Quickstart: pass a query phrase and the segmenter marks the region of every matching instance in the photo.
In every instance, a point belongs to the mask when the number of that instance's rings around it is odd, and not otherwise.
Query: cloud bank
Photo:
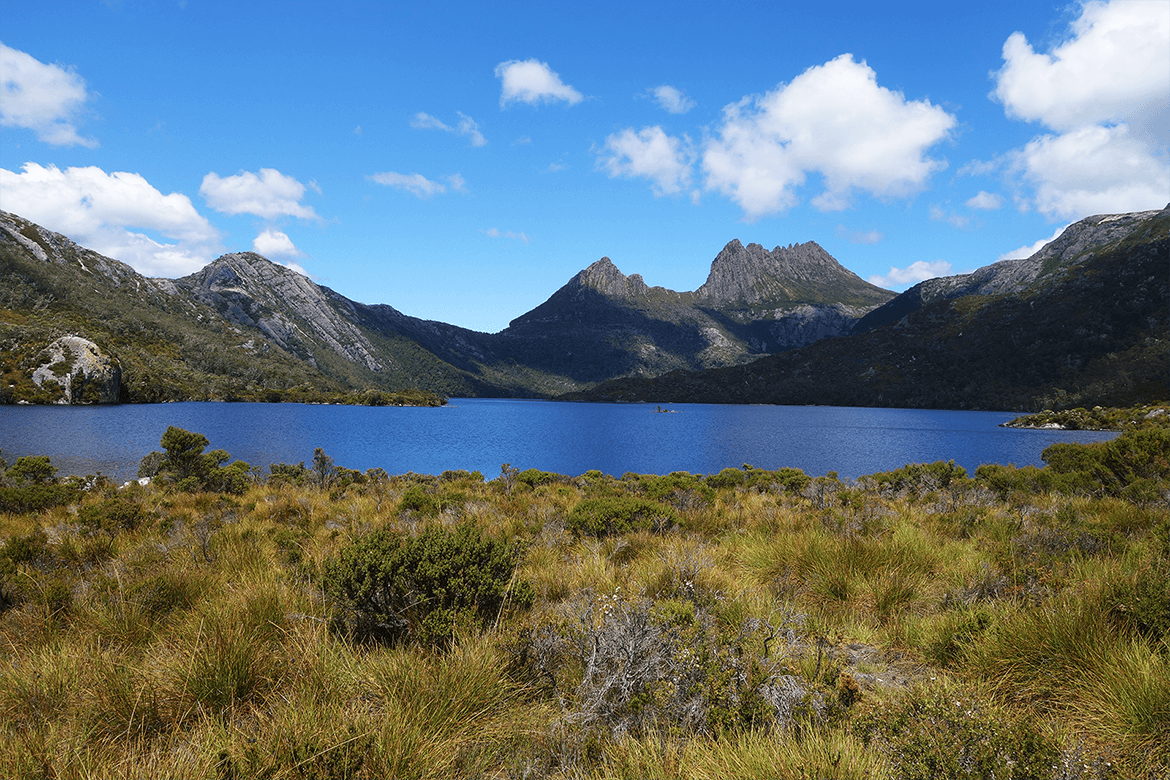
[[[54,166],[43,167],[31,162],[24,165],[20,174],[0,168],[0,188],[4,194],[4,208],[49,229],[65,234],[82,245],[128,264],[147,276],[175,277],[194,272],[202,267],[221,251],[220,234],[195,208],[186,196],[178,193],[164,195],[137,173],[121,172],[108,173],[96,167],[77,167],[61,170]],[[153,231],[176,243],[161,242],[139,231]]]
[[[1170,198],[1170,43],[1170,4],[1143,0],[1085,3],[1064,41],[1047,53],[1036,53],[1022,32],[1012,33],[1003,46],[1004,65],[995,75],[996,86],[991,96],[1003,104],[1007,117],[1041,124],[1049,130],[1008,155],[1009,171],[1031,194],[1020,201],[1023,208],[1035,208],[1050,218],[1075,219],[1098,213],[1134,211],[1163,207]]]

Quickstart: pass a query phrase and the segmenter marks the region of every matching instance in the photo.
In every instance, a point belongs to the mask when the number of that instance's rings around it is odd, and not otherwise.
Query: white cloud
[[[836,233],[838,237],[843,238],[854,244],[875,244],[880,242],[884,237],[882,233],[876,230],[864,231],[852,231],[848,229],[843,225],[838,225],[836,229]]]
[[[271,258],[275,256],[304,257],[303,253],[297,248],[286,233],[272,228],[268,228],[253,240],[253,251],[266,257]]]
[[[970,224],[970,218],[960,215],[948,213],[945,209],[937,205],[931,205],[929,212],[930,219],[934,221],[944,221],[959,229],[967,229]]]
[[[1017,259],[1022,259],[1030,257],[1037,252],[1044,246],[1057,238],[1066,230],[1069,225],[1064,225],[1056,230],[1049,238],[1045,238],[1038,241],[1033,244],[1023,246],[1005,253],[999,256],[998,260]]]
[[[905,288],[925,280],[948,275],[951,271],[951,263],[940,259],[932,262],[917,261],[902,269],[891,266],[889,273],[883,276],[875,275],[869,277],[868,281],[872,284],[889,289]]]
[[[716,190],[736,201],[750,220],[785,210],[798,203],[795,189],[804,183],[808,172],[822,173],[826,189],[811,201],[823,211],[848,207],[852,191],[858,188],[880,198],[904,197],[922,188],[930,174],[945,167],[945,162],[925,156],[928,149],[948,137],[956,118],[926,101],[907,101],[903,95],[879,86],[873,69],[845,54],[823,65],[810,68],[790,82],[762,96],[749,96],[724,108],[717,138],[709,139],[701,159],[708,189]]]
[[[1033,188],[1034,197],[1028,202],[1049,218],[1075,219],[1097,214],[1126,212],[1162,208],[1170,199],[1170,168],[1165,154],[1156,155],[1142,142],[1132,137],[1124,124],[1111,127],[1090,126],[1059,135],[1045,135],[1037,137],[1015,153],[1012,170]]]
[[[611,177],[639,177],[649,179],[652,183],[652,189],[656,195],[675,195],[681,193],[689,184],[691,176],[691,153],[689,140],[670,137],[658,126],[644,128],[637,132],[629,128],[607,137],[598,165],[606,170]]]
[[[439,119],[423,112],[419,112],[411,119],[410,126],[415,129],[426,130],[434,129],[455,134],[469,138],[472,146],[481,147],[487,144],[486,138],[482,134],[476,121],[459,111],[460,122],[456,128],[446,124]]]
[[[452,190],[459,192],[467,192],[466,183],[465,179],[460,174],[456,173],[446,177],[448,183]]]
[[[502,81],[502,90],[500,100],[501,109],[511,102],[520,102],[533,104],[563,101],[573,105],[583,100],[583,95],[572,87],[563,83],[559,75],[550,69],[548,64],[534,59],[524,61],[514,60],[500,63],[495,70],[495,75]]]
[[[305,219],[320,219],[312,207],[300,203],[307,188],[294,178],[283,174],[274,169],[262,168],[258,174],[246,171],[227,177],[221,177],[211,171],[204,178],[199,192],[208,204],[216,210],[229,215],[250,214],[266,219],[289,216]]]
[[[84,80],[76,73],[56,65],[45,64],[28,54],[0,43],[0,126],[31,129],[40,141],[58,146],[82,145],[91,149],[99,145],[94,138],[84,138],[78,134],[75,124],[78,115],[89,97]]]
[[[402,174],[394,172],[384,172],[367,176],[368,180],[387,186],[407,191],[422,199],[426,199],[436,194],[446,193],[446,187],[441,183],[429,180],[420,174],[416,173],[410,174]]]
[[[523,232],[518,233],[510,231],[501,231],[494,227],[482,231],[489,237],[494,238],[503,238],[507,239],[518,240],[526,244],[530,243],[530,238]]]
[[[197,271],[221,250],[220,235],[207,219],[198,213],[187,196],[178,193],[162,194],[137,173],[121,172],[108,173],[96,167],[59,169],[55,166],[44,167],[31,162],[24,165],[20,174],[0,168],[0,188],[4,195],[4,209],[63,234],[82,245],[130,265],[145,275],[173,277]],[[162,243],[132,229],[153,231],[178,243]]]
[[[1111,2],[1086,2],[1080,17],[1072,23],[1070,37],[1047,54],[1035,53],[1022,32],[1012,33],[1003,46],[1004,67],[998,72],[995,93],[1009,117],[1042,123],[1053,130],[1067,131],[1091,124],[1131,121],[1134,116],[1157,113],[1163,121],[1142,122],[1152,131],[1166,135],[1167,95],[1170,91],[1170,4],[1157,0],[1115,0]]]
[[[1021,32],[1010,35],[1003,47],[1004,66],[996,73],[996,87],[992,96],[1002,102],[1008,117],[1041,123],[1053,132],[1037,136],[1023,148],[1009,154],[1010,169],[1032,192],[1021,199],[1021,208],[1035,208],[1051,218],[1074,219],[1092,214],[1161,208],[1170,198],[1170,37],[1170,3],[1143,0],[1085,2],[1066,39],[1048,53],[1036,53]]]
[[[966,201],[965,205],[970,208],[980,210],[998,210],[1003,204],[1003,200],[1002,196],[984,191],[980,191],[979,193]]]
[[[684,114],[696,107],[696,102],[690,98],[682,91],[672,86],[662,85],[649,90],[660,107],[672,114]]]

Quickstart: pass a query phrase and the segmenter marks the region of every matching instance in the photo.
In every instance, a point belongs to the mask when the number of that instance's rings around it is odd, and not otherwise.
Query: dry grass
[[[930,740],[997,723],[995,752],[971,758],[996,767],[1052,754],[1052,777],[1155,776],[1170,766],[1170,643],[1149,605],[1170,582],[1164,509],[1108,498],[1016,493],[1001,503],[980,492],[885,495],[858,485],[804,494],[736,486],[719,488],[712,503],[677,494],[678,526],[597,539],[565,531],[565,518],[578,501],[601,490],[643,496],[637,480],[479,481],[456,475],[446,479],[407,477],[335,491],[261,484],[234,498],[161,489],[99,490],[77,507],[0,517],[2,588],[15,603],[0,615],[0,777],[453,777],[896,777],[934,761]],[[380,526],[415,535],[428,523],[452,525],[469,519],[493,537],[519,541],[526,550],[512,583],[528,582],[536,598],[530,609],[507,606],[481,630],[462,629],[451,647],[357,645],[330,629],[331,608],[319,583],[324,564],[353,540]],[[138,507],[141,523],[112,531],[80,524],[85,508],[115,499]],[[592,643],[608,642],[610,669],[654,675],[623,686],[585,680]],[[440,511],[430,519],[399,508],[404,494],[417,484],[434,496]],[[588,696],[621,688],[622,699],[604,707]],[[940,708],[948,697],[965,703],[957,715]],[[17,562],[2,556],[32,538]]]

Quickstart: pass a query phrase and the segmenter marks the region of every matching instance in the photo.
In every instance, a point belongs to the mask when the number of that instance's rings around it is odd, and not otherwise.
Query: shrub
[[[0,512],[40,512],[52,507],[73,502],[80,498],[81,494],[75,484],[60,484],[55,476],[56,468],[52,466],[48,456],[25,456],[18,459],[4,474],[5,482],[14,483],[0,485]]]
[[[644,489],[647,497],[654,501],[667,503],[679,509],[687,509],[707,507],[713,504],[716,494],[715,489],[704,481],[701,475],[684,472],[673,472],[667,475],[651,477],[644,482]]]
[[[334,626],[344,628],[359,640],[393,642],[409,638],[424,644],[442,646],[451,642],[456,624],[482,625],[500,612],[521,551],[517,546],[484,536],[476,526],[466,522],[453,530],[436,525],[428,526],[419,537],[409,537],[385,527],[347,545],[325,563],[323,577],[324,590],[341,609]]]
[[[295,465],[283,463],[274,463],[269,466],[268,484],[272,485],[289,484],[299,486],[304,485],[310,474],[303,461]]]
[[[160,441],[166,455],[159,459],[159,453],[151,453],[143,458],[140,470],[156,469],[158,474],[164,474],[171,478],[181,490],[192,492],[202,490],[225,493],[242,494],[251,482],[251,466],[243,461],[236,461],[227,466],[222,465],[231,457],[225,450],[217,450],[207,453],[202,452],[210,442],[205,436],[170,425]]]
[[[871,711],[859,719],[855,727],[865,741],[885,753],[889,759],[892,776],[905,779],[1012,777],[1050,777],[1059,754],[1055,741],[1041,730],[1037,722],[965,695],[934,688],[910,692],[893,706]]]
[[[436,517],[440,512],[441,506],[437,497],[422,485],[416,483],[405,491],[400,501],[398,509],[399,513],[413,512],[425,517]]]
[[[966,471],[962,466],[958,466],[952,461],[939,461],[928,464],[908,464],[901,468],[888,472],[880,472],[872,475],[869,479],[876,483],[877,489],[883,492],[888,491],[896,495],[904,492],[914,495],[924,495],[936,490],[948,488],[953,484],[966,479]]]
[[[747,474],[739,469],[733,468],[726,468],[718,473],[707,477],[706,484],[715,489],[721,489],[735,487],[744,484],[747,480]]]
[[[674,509],[652,501],[623,496],[584,499],[575,506],[566,519],[566,527],[576,533],[599,537],[639,530],[661,531],[675,524],[679,518]]]

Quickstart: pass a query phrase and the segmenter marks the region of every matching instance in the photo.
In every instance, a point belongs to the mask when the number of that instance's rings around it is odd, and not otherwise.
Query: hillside
[[[674,372],[654,380],[617,380],[565,398],[610,401],[760,403],[1024,410],[1092,405],[1127,405],[1164,399],[1170,374],[1170,343],[1166,329],[1170,314],[1170,210],[1091,217],[1072,225],[1057,239],[1026,260],[1000,262],[971,274],[922,282],[863,318],[852,335],[761,359],[749,365],[704,372]]]
[[[415,388],[447,396],[547,396],[586,388],[611,378],[743,364],[755,358],[849,332],[864,314],[894,296],[859,279],[814,243],[767,250],[732,240],[714,261],[708,281],[696,292],[680,293],[646,285],[638,274],[626,277],[606,257],[580,272],[545,302],[493,335],[408,316],[387,304],[361,304],[252,252],[225,254],[195,274],[176,280],[147,279],[126,265],[93,252],[17,216],[0,212],[0,258],[6,284],[0,302],[6,329],[0,344],[5,374],[4,402],[69,403],[298,397],[298,387],[331,390]],[[80,338],[74,350],[58,340],[65,336]]]

